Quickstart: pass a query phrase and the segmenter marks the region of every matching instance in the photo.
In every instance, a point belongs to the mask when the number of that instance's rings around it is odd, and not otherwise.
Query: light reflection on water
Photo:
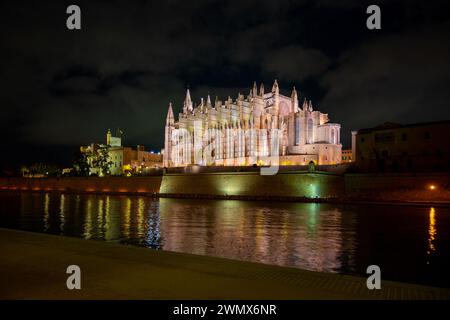
[[[391,279],[450,287],[445,269],[449,267],[449,208],[380,207],[342,206],[311,203],[272,203],[225,200],[206,201],[202,200],[158,199],[137,196],[83,195],[48,193],[27,193],[2,192],[0,212],[2,216],[0,226],[56,234],[137,245],[157,249],[207,255],[322,271],[362,275],[369,264],[380,264],[383,274]]]
[[[429,226],[429,232],[428,245],[429,249],[428,254],[431,254],[435,249],[434,243],[437,232],[436,229],[436,222],[435,211],[436,211],[434,207],[431,207],[429,213],[429,221],[430,219]]]

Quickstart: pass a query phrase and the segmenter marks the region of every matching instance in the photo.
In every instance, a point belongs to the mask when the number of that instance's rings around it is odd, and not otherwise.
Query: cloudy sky
[[[402,1],[320,0],[260,1],[240,0],[92,1],[11,1],[1,3],[1,54],[0,131],[7,146],[74,146],[103,140],[105,131],[119,127],[125,132],[125,143],[129,145],[142,144],[157,150],[163,145],[163,128],[168,104],[171,100],[179,113],[187,85],[191,88],[194,101],[210,93],[213,98],[237,97],[238,92],[247,93],[253,81],[262,82],[270,88],[274,78],[278,78],[283,93],[289,94],[293,85],[320,110],[329,114],[331,120],[342,124],[343,145],[350,146],[350,130],[373,126],[388,121],[404,123],[450,119],[449,95],[450,71],[450,12],[445,1],[406,0]],[[72,32],[66,28],[66,8],[74,2],[81,7],[82,30]],[[382,29],[373,31],[366,28],[366,7],[373,2],[381,7]]]

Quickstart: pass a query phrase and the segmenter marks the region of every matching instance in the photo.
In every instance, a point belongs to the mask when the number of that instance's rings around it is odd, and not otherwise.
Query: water
[[[137,196],[80,195],[72,194],[17,192],[5,191],[0,193],[0,227],[26,230],[148,247],[156,249],[222,257],[313,270],[347,274],[366,275],[366,267],[373,264],[380,265],[383,279],[402,281],[450,288],[450,208],[394,206],[365,206],[298,203],[274,203],[221,200],[155,199]]]

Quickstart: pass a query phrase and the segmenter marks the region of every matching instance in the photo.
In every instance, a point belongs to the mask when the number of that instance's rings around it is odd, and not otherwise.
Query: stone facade
[[[450,145],[448,142],[448,133],[450,130],[450,121],[441,121],[401,125],[396,123],[385,123],[376,127],[357,130],[352,132],[352,147],[355,164],[360,171],[365,172],[411,172],[450,171]]]
[[[247,97],[241,94],[233,101],[230,97],[224,102],[217,99],[212,103],[209,94],[205,102],[202,97],[200,104],[194,106],[188,89],[184,100],[183,111],[175,122],[172,104],[169,105],[165,129],[165,145],[163,163],[164,167],[176,167],[193,165],[210,166],[230,166],[278,164],[283,165],[303,165],[313,162],[317,164],[336,164],[341,162],[340,124],[329,122],[328,115],[313,109],[312,103],[305,100],[301,108],[299,105],[297,92],[294,86],[290,97],[281,94],[276,79],[271,90],[266,93],[261,83],[259,91],[255,82]]]

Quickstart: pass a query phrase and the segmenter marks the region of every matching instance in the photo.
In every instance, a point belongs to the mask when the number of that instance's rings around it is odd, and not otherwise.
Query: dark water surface
[[[310,203],[254,202],[231,200],[208,200],[154,199],[142,196],[121,196],[18,192],[2,191],[0,195],[0,227],[123,243],[170,251],[175,251],[266,263],[318,271],[364,275],[368,265],[375,264],[380,266],[383,279],[402,281],[450,288],[450,208],[415,207],[405,206],[365,206],[320,204]]]

